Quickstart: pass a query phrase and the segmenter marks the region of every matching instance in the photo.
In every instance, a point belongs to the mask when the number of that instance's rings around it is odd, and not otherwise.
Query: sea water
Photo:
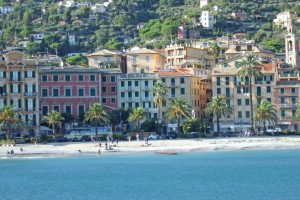
[[[256,200],[279,200],[300,199],[300,150],[273,150],[269,151],[248,151],[180,153],[176,155],[164,155],[151,153],[143,154],[119,154],[107,156],[90,156],[51,158],[28,159],[0,159],[0,200],[29,200],[84,199],[91,200],[95,199],[102,200],[136,200],[160,200],[177,199],[184,200],[215,199],[242,200],[247,199]]]

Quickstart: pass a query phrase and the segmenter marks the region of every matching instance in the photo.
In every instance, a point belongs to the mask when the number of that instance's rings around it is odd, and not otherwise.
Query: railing
[[[30,92],[32,93],[24,93],[24,96],[34,96],[38,95],[34,92]]]
[[[1,95],[0,93],[0,97],[6,97],[8,95],[6,93],[2,93]]]
[[[297,106],[297,104],[280,104],[280,107],[283,108],[296,108]]]
[[[143,78],[148,79],[146,78],[153,79],[158,79],[158,77],[159,79],[158,74],[154,74],[138,73],[135,73],[131,74],[123,74],[119,77],[122,79],[130,79],[139,78]]]
[[[174,94],[172,94],[168,97],[171,98],[176,98],[176,95]]]

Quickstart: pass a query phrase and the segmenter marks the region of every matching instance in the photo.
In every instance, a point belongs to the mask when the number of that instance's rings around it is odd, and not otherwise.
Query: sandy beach
[[[32,144],[18,144],[15,146],[0,146],[0,159],[9,158],[16,158],[53,157],[87,155],[93,155],[98,156],[99,150],[102,156],[120,153],[175,153],[196,151],[200,152],[217,151],[253,150],[284,149],[300,149],[300,137],[296,136],[291,137],[285,136],[287,137],[251,137],[229,138],[214,138],[204,139],[200,138],[196,139],[184,139],[162,140],[149,140],[149,146],[146,146],[144,141],[121,141],[117,144],[107,143],[112,146],[110,150],[105,150],[105,142],[101,141],[101,147],[99,147],[99,142],[79,142],[61,143],[39,144],[36,145]],[[13,150],[15,154],[7,154],[7,152]]]

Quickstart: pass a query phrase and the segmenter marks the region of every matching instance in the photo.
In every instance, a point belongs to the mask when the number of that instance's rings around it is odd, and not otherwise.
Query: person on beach
[[[23,148],[21,146],[20,151],[23,152]]]
[[[98,149],[98,155],[101,155],[101,151],[102,150]]]
[[[140,134],[136,133],[136,140],[139,141],[139,135]]]
[[[14,154],[13,148],[10,153],[13,154]]]
[[[108,145],[106,141],[105,146],[106,151],[108,149]]]

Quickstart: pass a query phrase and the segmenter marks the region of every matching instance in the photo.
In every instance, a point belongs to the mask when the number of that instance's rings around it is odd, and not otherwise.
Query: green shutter
[[[22,108],[21,101],[21,99],[18,100],[19,108]]]
[[[7,105],[7,100],[5,99],[4,101],[4,105]]]
[[[35,78],[35,71],[32,71],[32,78]]]
[[[21,81],[21,72],[18,72],[18,81]]]
[[[28,91],[28,86],[29,85],[25,84],[25,93],[29,92]]]
[[[33,99],[33,109],[37,108],[36,107],[36,99]]]
[[[11,83],[10,88],[11,93],[13,93],[13,85]]]
[[[25,71],[25,78],[28,78],[28,73],[29,72]]]
[[[13,105],[13,100],[10,100],[10,105]]]
[[[7,89],[5,84],[4,87],[3,86],[4,89],[3,91],[6,95],[7,91],[6,93]]]
[[[33,126],[36,126],[36,115],[34,113],[33,118]]]
[[[10,79],[12,82],[13,76],[13,72],[10,72]]]
[[[25,99],[25,108],[27,112],[28,110],[28,99]]]
[[[35,84],[33,84],[33,93],[37,92],[36,91]]]
[[[4,70],[3,74],[3,78],[6,78],[6,72]]]
[[[18,93],[21,93],[21,84],[18,84]]]
[[[25,122],[28,123],[28,115],[25,115]]]

